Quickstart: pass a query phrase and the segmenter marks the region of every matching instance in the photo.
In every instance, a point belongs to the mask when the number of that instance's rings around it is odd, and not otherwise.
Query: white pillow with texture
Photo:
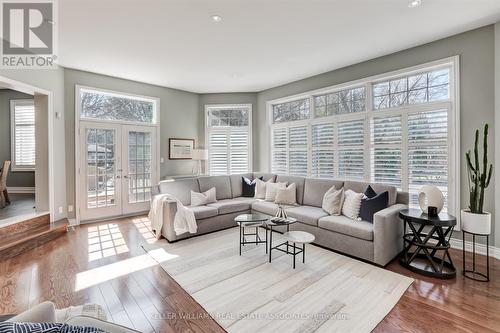
[[[357,193],[351,190],[346,190],[344,193],[344,202],[342,206],[342,215],[343,215],[350,218],[355,220],[358,219],[360,210],[361,202],[362,199],[364,195],[363,193]]]
[[[290,184],[290,185],[283,189],[284,188],[279,188],[276,193],[275,200],[274,202],[277,204],[296,205],[297,204],[296,197],[296,185],[297,184],[294,183]]]
[[[214,187],[202,193],[191,191],[191,206],[200,206],[216,202],[216,188]]]
[[[283,183],[270,183],[266,185],[266,189],[265,198],[266,201],[270,201],[274,202],[276,197],[276,192],[277,194],[278,189],[285,189],[287,185],[287,183],[285,182]]]
[[[329,215],[341,215],[342,211],[343,204],[344,198],[344,189],[342,188],[337,191],[334,185],[325,193],[322,204],[322,209],[326,211]]]
[[[256,181],[255,192],[254,198],[259,199],[265,199],[266,191],[266,185],[269,184],[273,183],[272,179],[270,179],[266,182],[263,181],[257,178],[254,180]]]

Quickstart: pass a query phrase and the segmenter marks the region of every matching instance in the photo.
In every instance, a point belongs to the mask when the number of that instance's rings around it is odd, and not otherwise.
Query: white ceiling
[[[500,17],[500,0],[422,0],[422,5],[412,9],[408,8],[408,0],[176,0],[59,0],[60,64],[64,66],[148,83],[202,93],[258,91],[425,43],[498,21]],[[215,24],[209,17],[215,14],[222,15],[223,21]]]

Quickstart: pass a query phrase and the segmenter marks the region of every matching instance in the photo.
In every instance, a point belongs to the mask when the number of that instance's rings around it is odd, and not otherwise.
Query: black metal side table
[[[286,226],[286,232],[289,232],[290,226],[291,224],[296,223],[297,220],[294,218],[287,218],[280,221],[272,217],[266,224],[270,231],[269,248],[269,263],[272,259],[272,250],[277,250],[289,254],[294,255],[294,261],[295,259],[295,255],[302,253],[302,249],[294,245],[290,244],[288,240],[273,247],[272,239],[273,231],[273,227],[282,226]],[[292,247],[294,251],[292,253],[289,248]]]
[[[246,244],[253,244],[257,245],[263,243],[265,244],[265,249],[267,254],[268,248],[268,235],[267,237],[268,232],[265,228],[265,238],[263,241],[260,237],[259,232],[259,227],[263,228],[267,227],[265,223],[269,218],[269,216],[261,214],[241,214],[236,217],[235,220],[239,227],[240,236],[239,237],[239,254],[241,257],[242,251],[242,247]],[[251,227],[255,228],[254,233],[246,233],[244,228],[249,228]],[[247,241],[245,236],[255,236],[255,241]]]
[[[456,269],[452,261],[449,251],[450,246],[449,241],[456,223],[456,217],[445,213],[441,213],[436,217],[429,216],[418,209],[407,209],[400,211],[399,216],[403,221],[404,225],[403,244],[403,250],[400,257],[400,264],[411,271],[432,277],[446,279],[450,279],[456,277]],[[428,231],[424,230],[427,226],[430,230]],[[407,234],[407,226],[409,227],[409,231]],[[443,253],[439,257],[438,253]]]
[[[489,234],[478,234],[469,232],[462,230],[463,242],[463,275],[467,278],[477,281],[482,282],[490,282],[489,275]],[[486,237],[486,273],[483,273],[476,270],[476,236],[482,236]],[[467,271],[466,267],[466,234],[472,235],[472,269]]]

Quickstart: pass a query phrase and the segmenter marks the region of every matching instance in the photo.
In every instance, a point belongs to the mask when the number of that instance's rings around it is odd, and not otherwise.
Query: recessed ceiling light
[[[212,15],[211,18],[214,22],[218,23],[222,21],[222,17],[219,15]]]
[[[414,8],[420,6],[422,2],[422,0],[412,0],[408,5],[409,8]]]

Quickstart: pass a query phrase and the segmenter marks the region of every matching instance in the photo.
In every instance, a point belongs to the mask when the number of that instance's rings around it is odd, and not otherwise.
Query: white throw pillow
[[[344,194],[344,202],[342,208],[342,215],[343,215],[352,219],[358,219],[361,203],[361,201],[364,195],[363,193],[357,193],[351,190],[346,190]]]
[[[191,191],[191,206],[200,206],[216,202],[216,188],[214,187],[202,193]]]
[[[322,209],[326,211],[329,215],[341,215],[342,211],[343,204],[344,198],[344,189],[336,190],[335,186],[333,186],[325,193],[322,204]]]
[[[277,204],[296,205],[297,201],[296,200],[296,185],[297,184],[293,183],[287,187],[283,189],[284,188],[279,188],[276,193],[275,200],[274,202]]]
[[[266,185],[274,182],[270,179],[266,182],[263,181],[257,178],[255,179],[256,183],[255,189],[255,193],[254,197],[257,199],[265,199],[266,191]]]
[[[265,201],[273,201],[274,203],[276,196],[276,192],[277,194],[278,189],[285,189],[287,184],[288,183],[270,183],[266,185]]]

